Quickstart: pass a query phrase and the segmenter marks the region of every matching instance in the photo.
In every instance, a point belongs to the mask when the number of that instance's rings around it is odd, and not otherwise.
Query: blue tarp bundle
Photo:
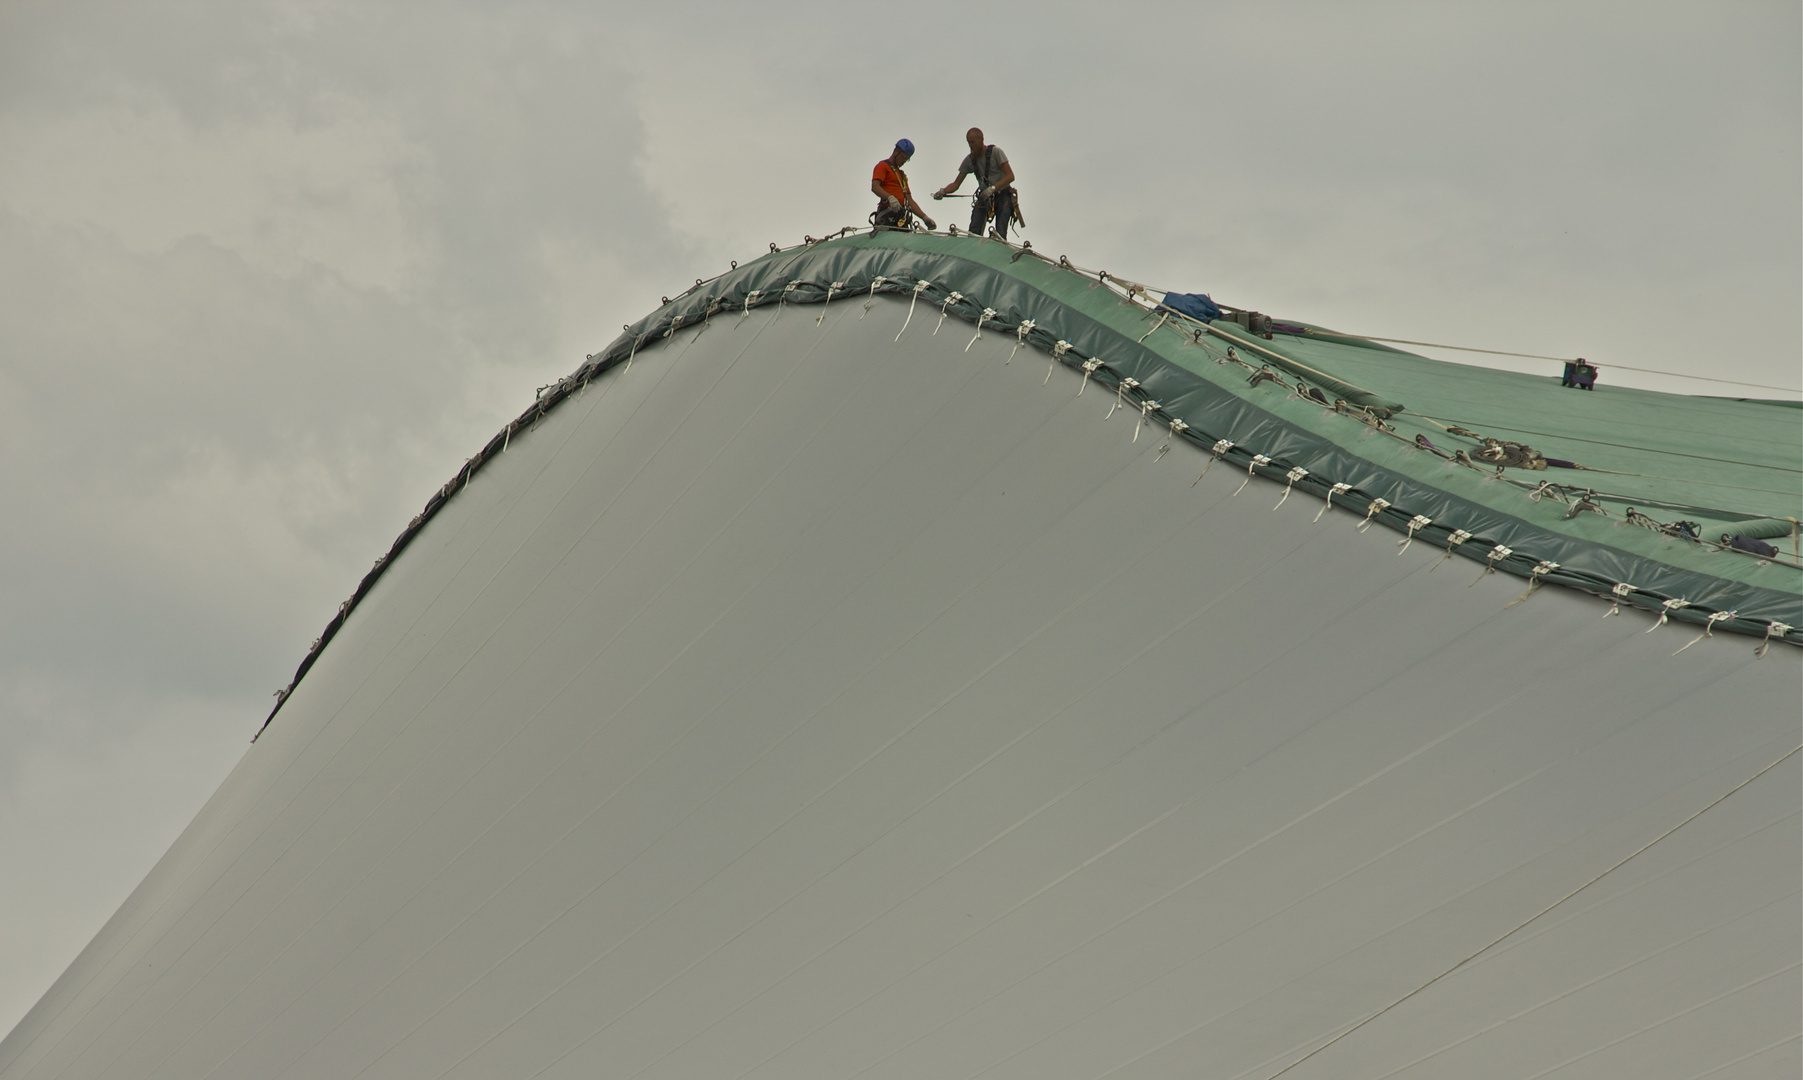
[[[1222,316],[1222,310],[1207,294],[1166,293],[1162,303],[1173,310],[1206,323]]]

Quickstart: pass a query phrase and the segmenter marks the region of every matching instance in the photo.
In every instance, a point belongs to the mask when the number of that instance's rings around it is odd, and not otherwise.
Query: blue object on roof
[[[1165,293],[1163,304],[1168,308],[1206,323],[1222,316],[1222,309],[1206,294]]]

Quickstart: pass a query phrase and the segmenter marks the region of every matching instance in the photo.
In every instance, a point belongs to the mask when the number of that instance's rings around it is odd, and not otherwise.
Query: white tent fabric
[[[731,313],[647,348],[539,422],[444,507],[359,606],[264,735],[155,870],[0,1049],[0,1080],[325,1077],[902,1078],[1795,1077],[1799,1072],[1803,770],[1799,650],[1719,635],[1672,654],[1699,633],[1550,587],[1509,608],[1524,584],[1387,533],[1254,478],[1175,445],[1099,391],[995,333],[977,340],[921,317],[895,342],[907,304],[879,296],[866,315],[861,302]]]

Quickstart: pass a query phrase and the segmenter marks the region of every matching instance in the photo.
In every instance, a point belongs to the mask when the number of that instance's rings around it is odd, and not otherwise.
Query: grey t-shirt
[[[959,173],[970,173],[974,175],[981,188],[999,183],[1006,174],[1004,168],[1009,159],[999,146],[991,145],[973,162],[972,155],[967,154],[959,165]]]

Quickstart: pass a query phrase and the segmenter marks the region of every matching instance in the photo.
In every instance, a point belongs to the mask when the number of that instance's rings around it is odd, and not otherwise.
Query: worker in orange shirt
[[[881,201],[871,220],[878,229],[891,228],[906,229],[909,213],[918,216],[929,230],[936,228],[936,223],[912,198],[905,173],[902,168],[914,154],[914,144],[906,138],[898,140],[890,156],[876,164],[870,189]]]

